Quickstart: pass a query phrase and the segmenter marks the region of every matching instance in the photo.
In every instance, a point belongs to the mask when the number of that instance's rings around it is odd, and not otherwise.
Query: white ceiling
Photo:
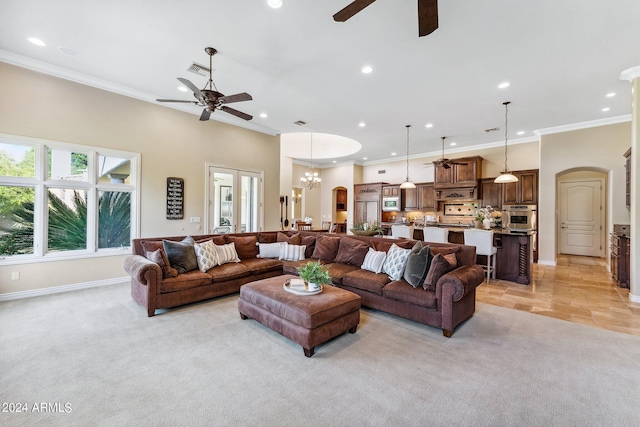
[[[504,143],[504,101],[509,101],[509,141],[534,137],[535,130],[595,120],[617,120],[631,113],[630,84],[619,79],[621,71],[640,64],[640,0],[440,0],[439,5],[439,29],[429,36],[418,38],[416,0],[378,0],[344,24],[334,22],[331,16],[352,0],[286,0],[282,9],[270,9],[264,0],[109,0],[0,0],[0,59],[75,79],[154,102],[155,98],[190,99],[190,94],[177,91],[177,76],[186,78],[202,88],[208,79],[186,71],[193,61],[207,65],[206,45],[220,51],[213,59],[214,83],[226,95],[247,91],[254,99],[232,106],[255,117],[249,124],[218,110],[211,117],[268,133],[311,132],[335,134],[354,139],[364,146],[358,153],[317,163],[389,159],[392,151],[403,157],[406,151],[406,124],[412,124],[410,154],[440,152],[440,136],[446,136],[461,149],[478,144]],[[166,105],[194,112],[193,126],[207,126],[197,120],[202,109],[186,104]],[[26,37],[38,37],[48,44],[40,48],[28,42]],[[79,56],[63,55],[57,47],[72,48]],[[374,72],[365,76],[360,70],[365,65],[372,65]],[[503,80],[512,83],[506,90],[496,88]],[[293,124],[300,119],[308,124],[302,127]],[[483,130],[496,127],[501,131],[488,133]],[[605,95],[615,91],[613,99]]]

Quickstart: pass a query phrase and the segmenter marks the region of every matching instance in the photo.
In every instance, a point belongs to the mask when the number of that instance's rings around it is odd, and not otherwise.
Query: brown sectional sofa
[[[420,286],[414,288],[404,280],[391,281],[385,273],[376,273],[359,268],[364,254],[351,248],[365,246],[384,251],[388,250],[393,242],[402,247],[409,248],[416,244],[415,240],[319,233],[300,231],[301,243],[307,246],[306,253],[307,259],[300,261],[280,261],[276,259],[255,258],[259,252],[255,242],[266,243],[276,242],[278,232],[267,232],[193,236],[197,243],[212,239],[218,245],[234,242],[241,261],[214,267],[205,273],[198,270],[187,272],[171,278],[163,278],[163,272],[159,265],[147,259],[144,246],[160,243],[164,240],[180,241],[186,236],[158,238],[134,239],[132,243],[132,253],[125,261],[125,269],[131,276],[131,290],[133,299],[147,308],[148,316],[153,316],[156,309],[168,308],[238,292],[243,284],[284,274],[297,274],[297,267],[310,261],[318,260],[327,265],[334,285],[359,295],[363,306],[376,309],[441,329],[448,338],[460,323],[472,316],[475,310],[475,289],[484,279],[482,267],[475,264],[476,258],[475,247],[462,245],[442,243],[428,243],[433,253],[455,253],[458,267],[439,278],[434,289],[425,290]],[[316,250],[315,243],[318,238],[323,239],[320,246],[324,251]],[[292,236],[294,232],[289,231],[284,234]],[[332,244],[326,251],[328,240]],[[320,257],[311,258],[312,254]]]

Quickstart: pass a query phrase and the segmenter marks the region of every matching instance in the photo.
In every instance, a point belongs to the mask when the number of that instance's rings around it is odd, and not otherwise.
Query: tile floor
[[[549,266],[534,264],[532,274],[532,284],[522,285],[507,281],[491,279],[490,284],[484,283],[477,288],[477,301],[485,303],[529,312],[605,329],[636,335],[640,336],[640,303],[630,302],[628,289],[619,288],[611,278],[607,268],[605,259],[588,257],[560,255],[556,266]]]

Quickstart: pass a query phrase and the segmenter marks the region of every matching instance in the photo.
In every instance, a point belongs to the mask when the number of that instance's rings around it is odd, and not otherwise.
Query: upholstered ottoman
[[[297,343],[303,347],[305,356],[310,357],[314,354],[315,347],[347,331],[355,333],[359,322],[361,301],[360,296],[348,291],[328,285],[324,286],[322,293],[315,295],[302,296],[289,293],[283,289],[283,285],[287,279],[297,278],[292,275],[283,275],[253,282],[243,285],[240,289],[240,297],[238,303],[238,308],[242,319],[252,318],[275,331]]]

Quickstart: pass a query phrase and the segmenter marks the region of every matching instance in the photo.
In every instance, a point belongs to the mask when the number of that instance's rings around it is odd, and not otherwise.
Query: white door
[[[559,186],[559,227],[558,231],[559,241],[559,253],[564,254],[603,257],[603,200],[603,180],[586,180],[584,181],[560,181]]]
[[[262,173],[209,166],[209,174],[207,194],[207,230],[211,233],[223,233],[228,232],[233,233],[259,231],[262,229],[263,216],[262,203],[263,190],[262,185]]]

